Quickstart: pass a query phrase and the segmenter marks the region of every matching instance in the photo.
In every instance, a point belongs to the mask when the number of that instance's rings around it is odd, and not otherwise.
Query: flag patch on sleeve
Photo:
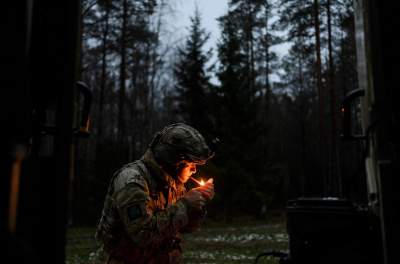
[[[132,205],[127,208],[127,214],[130,221],[133,221],[140,218],[143,214],[140,206],[138,205]]]

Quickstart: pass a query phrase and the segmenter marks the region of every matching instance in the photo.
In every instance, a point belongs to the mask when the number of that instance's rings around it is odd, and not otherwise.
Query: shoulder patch
[[[130,221],[132,221],[136,220],[140,218],[144,215],[140,206],[141,205],[132,205],[127,208],[127,215]]]

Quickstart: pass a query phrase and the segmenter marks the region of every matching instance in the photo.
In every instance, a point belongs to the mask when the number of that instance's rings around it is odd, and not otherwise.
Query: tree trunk
[[[120,48],[120,74],[119,79],[120,83],[119,94],[118,117],[118,143],[122,146],[124,141],[125,135],[124,107],[126,90],[126,35],[128,15],[127,4],[127,0],[123,0],[123,9],[121,33]]]
[[[269,107],[270,101],[270,93],[271,91],[269,74],[270,70],[270,59],[269,55],[270,47],[270,41],[268,37],[269,27],[269,15],[270,7],[268,1],[266,1],[265,4],[265,28],[266,32],[265,37],[265,68],[265,97],[265,106],[266,114],[268,114]]]
[[[304,91],[303,64],[303,60],[302,55],[300,55],[298,60],[299,88],[300,86],[299,93],[299,104],[300,102],[299,111],[300,130],[300,134],[301,162],[300,172],[301,186],[301,195],[303,196],[307,195],[307,180],[305,177],[305,169],[304,167],[306,163],[306,140],[305,136],[306,132],[305,133],[306,129],[305,119],[306,121],[305,112],[305,98]],[[300,41],[301,44],[304,41]]]
[[[327,183],[325,165],[326,167],[324,146],[326,145],[325,133],[324,120],[324,99],[322,78],[321,69],[321,55],[320,32],[319,9],[319,0],[314,0],[314,17],[315,39],[315,46],[316,58],[315,71],[317,84],[318,96],[318,101],[319,105],[318,109],[319,117],[319,150],[321,162],[320,164],[321,168],[321,176],[324,180],[324,192],[326,193],[329,187]]]
[[[338,155],[337,140],[336,107],[337,109],[336,102],[335,79],[335,72],[333,58],[332,38],[331,15],[331,1],[327,0],[326,6],[327,10],[328,44],[328,63],[329,67],[328,82],[330,94],[331,118],[331,133],[330,137],[331,141],[330,156],[330,166],[331,170],[330,173],[330,177],[332,180],[332,184],[335,188],[333,193],[340,196],[342,192],[341,187],[340,171],[338,162],[339,160]]]
[[[104,99],[105,89],[107,77],[107,63],[106,59],[107,55],[107,39],[109,32],[109,19],[110,7],[109,3],[106,3],[105,7],[106,9],[105,18],[105,26],[102,38],[102,54],[101,71],[100,90],[99,101],[98,124],[98,132],[97,139],[98,141],[102,139],[103,129],[103,119]]]
[[[254,20],[252,7],[253,6],[249,5],[249,26],[248,31],[249,37],[249,41],[250,61],[250,85],[253,99],[254,99],[255,93],[255,68],[254,49],[254,38],[253,34],[254,24]]]

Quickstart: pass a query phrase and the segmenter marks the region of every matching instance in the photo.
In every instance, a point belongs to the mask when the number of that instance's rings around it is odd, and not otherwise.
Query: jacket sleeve
[[[150,207],[150,199],[147,187],[137,182],[133,182],[128,184],[115,195],[115,201],[117,205],[118,212],[124,225],[124,228],[134,244],[139,247],[146,247],[150,245],[156,246],[164,241],[164,240],[174,236],[182,228],[188,223],[187,205],[185,201],[181,199],[166,209],[161,211],[153,212]]]

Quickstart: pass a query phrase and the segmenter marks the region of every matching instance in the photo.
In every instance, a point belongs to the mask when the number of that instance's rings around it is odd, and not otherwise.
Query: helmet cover
[[[202,166],[208,160],[214,156],[214,153],[211,151],[204,138],[196,129],[183,123],[177,123],[167,126],[159,132],[158,131],[150,144],[150,146],[156,158],[171,165],[184,161],[193,162]]]

